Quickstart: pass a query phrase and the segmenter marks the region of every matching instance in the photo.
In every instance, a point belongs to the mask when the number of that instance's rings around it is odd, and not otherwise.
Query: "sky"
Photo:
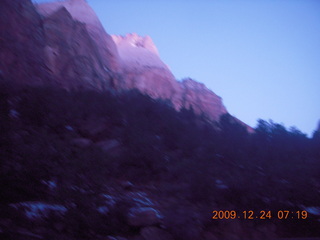
[[[231,114],[254,128],[257,123],[257,119],[272,120],[287,127],[294,126],[311,137],[320,119],[320,0],[244,0],[240,1],[232,0],[160,0],[110,0],[106,1],[98,0],[86,0],[95,11],[108,34],[125,35],[133,32],[143,36],[150,35],[158,49],[161,59],[168,65],[175,77],[179,80],[189,77],[204,84],[223,99],[223,103]]]

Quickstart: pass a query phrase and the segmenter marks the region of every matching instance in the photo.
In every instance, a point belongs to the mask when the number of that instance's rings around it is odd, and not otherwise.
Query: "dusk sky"
[[[251,126],[256,126],[257,119],[261,118],[267,120],[271,119],[276,122],[283,123],[286,127],[295,126],[303,132],[311,135],[315,129],[320,117],[320,0],[313,0],[228,1],[208,0],[204,1],[176,0],[171,1],[143,0],[87,0],[89,4],[95,11],[109,34],[125,35],[134,32],[142,36],[149,35],[153,40],[159,51],[161,59],[168,65],[175,76],[179,80],[186,77],[190,77],[204,84],[223,99],[224,104],[230,113]],[[39,0],[35,2],[45,2]]]

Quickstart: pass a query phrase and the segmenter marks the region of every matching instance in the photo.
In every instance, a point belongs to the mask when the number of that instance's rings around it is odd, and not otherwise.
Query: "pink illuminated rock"
[[[218,120],[221,115],[227,112],[224,106],[223,106],[221,98],[208,89],[202,84],[190,79],[183,80],[182,82],[178,82],[174,77],[167,65],[162,62],[157,49],[152,40],[149,36],[142,37],[135,34],[128,34],[125,36],[118,36],[112,35],[112,37],[116,43],[123,68],[123,74],[124,80],[122,88],[136,88],[154,98],[168,99],[173,103],[174,107],[178,110],[184,107],[188,109],[193,108],[197,114],[205,113],[213,120]]]
[[[83,89],[90,88],[99,90],[106,89],[126,90],[135,88],[155,99],[159,98],[171,101],[176,111],[182,108],[193,109],[198,115],[203,113],[213,120],[219,120],[221,115],[227,113],[221,98],[202,84],[190,79],[186,79],[181,82],[177,81],[167,65],[161,59],[155,45],[149,36],[142,37],[134,33],[123,36],[110,36],[104,29],[97,16],[85,0],[73,0],[36,4],[36,9],[29,0],[14,1],[2,0],[1,5],[1,49],[0,54],[1,60],[0,64],[1,75],[6,79],[10,79],[25,84],[55,84],[67,89]]]
[[[158,51],[152,40],[149,36],[142,37],[134,33],[124,36],[120,36],[112,35],[112,39],[113,39],[117,46],[121,61],[125,68],[130,68],[133,70],[139,69],[142,67],[155,67],[165,69],[169,71],[168,67],[161,61]]]
[[[203,84],[195,81],[189,78],[182,81],[181,84],[183,91],[182,95],[183,101],[182,105],[186,108],[189,109],[192,107],[196,114],[200,114],[205,113],[211,120],[219,120],[220,116],[227,113],[227,111],[222,102],[222,99],[210,90]]]
[[[164,64],[160,58],[158,51],[152,40],[149,36],[142,37],[134,33],[123,36],[117,36],[113,35],[112,37],[117,46],[120,58],[120,62],[122,67],[122,78],[123,80],[120,84],[121,88],[126,89],[131,89],[136,88],[154,98],[168,99],[172,101],[177,110],[179,108],[181,103],[180,94],[181,88],[166,64]]]
[[[100,21],[91,7],[87,4],[85,0],[68,0],[66,1],[53,2],[47,3],[37,4],[35,5],[37,9],[40,14],[46,17],[52,14],[60,8],[63,7],[70,13],[73,19],[78,21],[84,23],[90,36],[97,45],[100,53],[102,57],[102,63],[105,68],[113,72],[119,72],[119,66],[118,55],[116,47],[110,35],[107,34],[102,25]]]

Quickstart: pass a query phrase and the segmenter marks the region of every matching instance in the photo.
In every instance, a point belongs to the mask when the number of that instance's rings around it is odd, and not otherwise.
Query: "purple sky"
[[[223,98],[223,102],[230,113],[250,125],[254,127],[258,118],[283,123],[286,127],[295,126],[302,131],[310,135],[315,129],[320,116],[320,0],[269,0],[263,1],[249,0],[237,1],[201,0],[197,1],[185,0],[133,0],[88,0],[89,5],[94,9],[108,33],[123,35],[134,32],[142,36],[149,35],[155,43],[162,59],[170,68],[177,79],[189,77],[206,84],[207,87]],[[40,0],[35,2],[44,2]]]

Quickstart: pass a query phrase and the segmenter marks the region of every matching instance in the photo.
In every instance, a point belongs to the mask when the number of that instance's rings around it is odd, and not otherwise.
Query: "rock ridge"
[[[75,89],[90,88],[100,90],[110,90],[121,91],[135,88],[155,99],[162,99],[171,101],[176,110],[192,108],[198,114],[206,114],[211,120],[218,121],[221,115],[228,113],[222,102],[222,99],[204,85],[189,78],[177,81],[167,65],[161,60],[158,50],[150,36],[142,37],[135,33],[128,34],[124,36],[110,35],[106,32],[92,8],[83,0],[71,0],[38,4],[33,5],[30,0],[22,0],[18,3],[4,0],[1,9],[1,28],[5,30],[1,32],[1,71],[5,78],[20,79],[21,83],[26,79],[30,79],[24,84],[29,84],[33,81],[42,84],[53,83],[67,89]]]
[[[135,88],[149,95],[154,98],[166,99],[171,101],[176,111],[182,108],[193,109],[198,115],[203,113],[213,120],[219,120],[219,117],[227,111],[222,102],[222,99],[202,84],[190,79],[186,79],[181,82],[177,81],[167,65],[161,59],[158,50],[150,36],[142,37],[135,33],[129,33],[124,36],[114,35],[110,35],[105,32],[98,18],[88,4],[82,0],[67,0],[67,1],[39,4],[35,5],[41,15],[48,16],[63,6],[76,21],[84,23],[92,39],[100,51],[102,44],[107,54],[101,55],[103,68],[109,69],[112,75],[107,86],[115,87],[118,89],[131,89]],[[103,80],[95,80],[91,85],[102,84]],[[93,67],[89,67],[89,73],[93,69],[98,69],[98,63]],[[100,79],[107,78],[100,71]],[[90,76],[86,76],[84,81],[88,82]]]

